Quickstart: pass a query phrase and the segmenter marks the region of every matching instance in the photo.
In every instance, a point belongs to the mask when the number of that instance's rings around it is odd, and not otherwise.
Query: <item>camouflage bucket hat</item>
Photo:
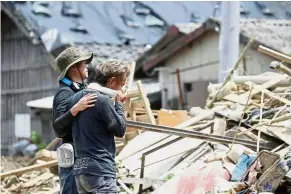
[[[58,81],[62,80],[65,76],[70,67],[77,63],[81,61],[86,61],[86,64],[90,63],[92,61],[93,57],[93,53],[89,53],[83,52],[79,49],[74,47],[70,47],[65,50],[56,58],[56,62],[58,67],[60,71],[60,74],[57,80]]]

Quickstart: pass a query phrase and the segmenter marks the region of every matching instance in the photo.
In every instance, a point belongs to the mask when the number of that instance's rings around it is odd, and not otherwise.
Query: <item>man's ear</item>
[[[111,83],[117,82],[117,81],[116,77],[111,77]]]
[[[114,82],[115,80],[116,82],[116,77],[112,77],[110,78],[109,78],[108,83],[109,87],[110,85],[111,87]]]

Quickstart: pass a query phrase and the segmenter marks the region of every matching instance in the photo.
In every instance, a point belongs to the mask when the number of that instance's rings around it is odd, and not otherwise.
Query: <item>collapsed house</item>
[[[198,107],[192,107],[189,112],[182,110],[151,110],[148,98],[144,92],[141,82],[137,82],[137,89],[128,93],[128,100],[125,105],[126,114],[128,119],[126,136],[122,139],[116,139],[118,153],[116,159],[118,170],[117,177],[120,193],[152,193],[156,194],[173,193],[181,194],[194,193],[229,193],[233,194],[242,193],[269,193],[286,194],[291,192],[291,149],[290,145],[291,131],[291,116],[290,107],[291,103],[290,82],[291,71],[286,65],[291,63],[291,57],[267,48],[260,46],[259,51],[277,58],[280,62],[275,61],[270,64],[270,68],[274,69],[278,72],[266,72],[260,75],[231,77],[253,40],[251,40],[241,55],[237,63],[223,84],[209,85],[208,89],[209,93],[205,110]],[[1,191],[8,193],[17,193],[26,191],[36,193],[57,193],[59,186],[58,179],[55,170],[57,164],[55,151],[41,150],[30,162],[28,166],[1,173]]]
[[[204,107],[206,102],[205,100],[208,95],[207,87],[209,82],[217,84],[219,67],[219,38],[221,31],[221,21],[212,17],[201,23],[180,23],[171,25],[165,35],[144,54],[137,59],[137,70],[149,75],[157,76],[154,72],[155,70],[159,71],[158,77],[162,85],[161,91],[162,99],[162,108],[171,109],[189,109],[194,106]],[[291,24],[290,20],[258,19],[247,18],[249,19],[240,19],[240,43],[239,50],[242,51],[245,46],[252,37],[256,37],[255,42],[244,57],[237,71],[242,75],[256,75],[268,71],[272,71],[267,67],[274,59],[272,56],[266,55],[257,51],[258,46],[262,45],[287,55],[291,53],[291,41],[290,36]]]

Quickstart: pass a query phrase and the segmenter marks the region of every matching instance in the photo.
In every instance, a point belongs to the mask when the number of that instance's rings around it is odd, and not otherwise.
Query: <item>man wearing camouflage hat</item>
[[[72,123],[78,113],[90,107],[93,107],[96,100],[97,96],[93,94],[87,95],[80,99],[71,109],[67,110],[67,105],[70,99],[73,95],[79,91],[83,90],[86,86],[84,81],[88,76],[88,72],[87,65],[91,62],[93,58],[93,54],[86,53],[74,47],[70,47],[62,52],[57,58],[56,61],[58,67],[60,71],[60,74],[57,80],[59,83],[59,87],[56,92],[54,96],[53,105],[53,126],[56,136],[63,139],[62,145],[57,150],[58,155],[59,171],[59,176],[61,189],[60,190],[60,194],[72,194],[77,193],[76,183],[74,177],[72,173],[72,168],[74,161],[74,157],[72,133]]]

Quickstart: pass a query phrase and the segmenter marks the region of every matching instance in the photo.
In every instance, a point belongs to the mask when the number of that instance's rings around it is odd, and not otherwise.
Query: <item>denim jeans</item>
[[[117,194],[117,189],[116,180],[115,178],[107,177],[101,177],[93,175],[84,174],[80,174],[75,176],[77,187],[79,194]]]
[[[76,183],[75,180],[73,173],[73,167],[67,168],[63,168],[59,167],[58,170],[59,170],[60,188],[60,194],[78,194],[77,189]]]

